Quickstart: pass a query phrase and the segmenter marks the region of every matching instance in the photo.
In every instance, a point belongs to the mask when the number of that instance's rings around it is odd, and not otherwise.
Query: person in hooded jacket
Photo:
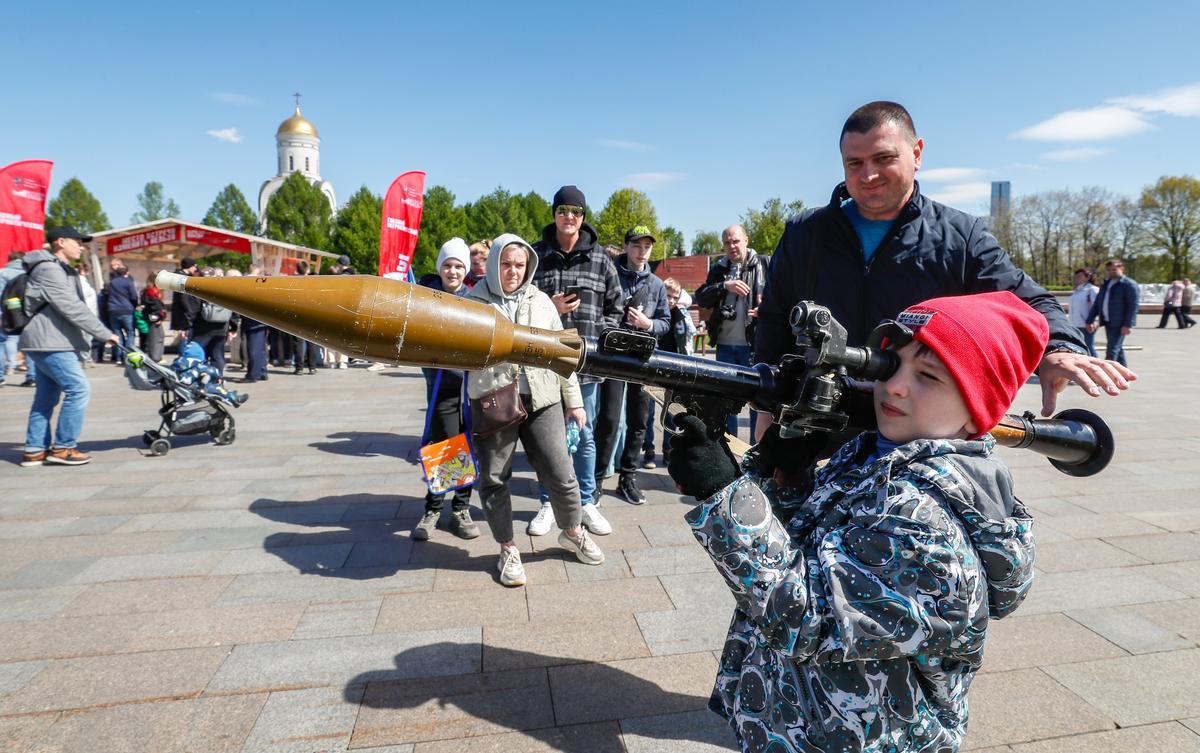
[[[987,432],[999,421],[1042,358],[1050,330],[1043,316],[1008,291],[927,300],[900,313],[897,320],[910,330],[888,336],[900,364],[891,378],[874,383],[873,400],[879,427],[845,444],[817,474],[815,490],[806,497],[766,476],[787,457],[746,463],[747,473],[740,476],[726,446],[710,436],[699,417],[680,416],[668,469],[682,491],[701,501],[686,516],[696,539],[706,549],[737,603],[708,707],[729,721],[744,751],[871,753],[954,753],[962,746],[968,726],[968,690],[982,664],[988,623],[1012,613],[1029,593],[1034,576],[1033,518],[1014,495],[1011,474],[994,452],[995,441]]]
[[[515,587],[525,584],[525,574],[513,536],[511,493],[508,485],[517,439],[521,442],[540,483],[548,490],[554,518],[561,531],[557,541],[586,565],[600,565],[605,556],[581,524],[580,493],[566,444],[565,422],[572,419],[582,426],[585,420],[583,401],[575,374],[565,378],[547,369],[504,363],[468,374],[467,393],[473,402],[516,382],[527,416],[518,424],[486,436],[476,435],[474,443],[479,465],[481,502],[493,536],[502,549],[498,563],[501,584]],[[532,284],[540,259],[528,243],[510,233],[495,238],[488,260],[486,277],[473,287],[467,297],[490,305],[513,323],[550,330],[562,330],[560,316],[552,300]]]
[[[440,442],[465,431],[462,399],[463,373],[455,370],[422,368],[426,386],[429,436],[423,438],[423,443]],[[470,250],[464,240],[455,236],[441,246],[437,260],[437,272],[422,276],[418,281],[419,285],[463,297],[470,291],[465,282],[470,263]],[[479,536],[479,527],[472,519],[469,505],[472,486],[453,491],[450,528],[458,536],[464,539],[472,539]],[[412,531],[412,538],[420,542],[428,539],[440,520],[445,499],[452,492],[440,493],[426,492],[424,514]]]

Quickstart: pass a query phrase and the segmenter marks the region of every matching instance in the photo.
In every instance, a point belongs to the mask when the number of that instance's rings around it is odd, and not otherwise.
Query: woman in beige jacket
[[[566,446],[565,422],[572,419],[582,426],[586,420],[576,376],[564,378],[549,370],[506,363],[468,374],[467,391],[472,401],[516,382],[527,414],[521,423],[486,437],[475,437],[474,444],[480,467],[479,497],[493,535],[501,548],[498,568],[503,586],[524,586],[525,574],[513,536],[511,497],[508,485],[516,443],[519,438],[541,484],[548,490],[556,522],[561,531],[557,542],[585,564],[598,565],[605,560],[602,552],[581,525],[580,490]],[[490,304],[514,323],[545,329],[561,330],[561,320],[551,300],[531,283],[539,258],[527,242],[512,234],[504,234],[494,240],[487,262],[487,275],[474,286],[468,297]]]

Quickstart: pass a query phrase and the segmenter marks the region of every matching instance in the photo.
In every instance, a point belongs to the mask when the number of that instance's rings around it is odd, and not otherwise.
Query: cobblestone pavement
[[[423,421],[424,385],[416,369],[322,371],[306,377],[275,368],[238,413],[238,438],[230,447],[182,437],[163,458],[145,455],[140,434],[155,424],[158,393],[130,391],[119,370],[107,364],[88,370],[95,390],[82,444],[96,459],[89,466],[22,468],[15,464],[32,390],[0,388],[0,420],[5,428],[0,483],[0,751],[307,753],[350,749],[389,753],[568,751],[677,752],[731,750],[732,734],[705,707],[732,600],[681,521],[687,506],[661,469],[640,474],[650,504],[632,508],[608,494],[603,509],[616,530],[599,540],[609,559],[599,568],[568,561],[553,537],[519,537],[530,585],[515,591],[498,586],[491,535],[466,543],[439,529],[429,542],[412,542],[408,533],[422,510],[423,485],[412,459]],[[1038,573],[1032,596],[1013,617],[992,625],[985,666],[974,686],[968,748],[996,752],[1200,751],[1200,379],[1196,367],[1200,333],[1138,329],[1130,357],[1143,379],[1120,400],[1089,400],[1072,388],[1061,404],[1102,410],[1118,437],[1118,456],[1108,470],[1094,479],[1068,478],[1028,451],[1007,451],[1021,495],[1037,514]],[[513,481],[518,518],[525,522],[536,510],[529,467],[519,466]],[[1025,387],[1017,407],[1037,409],[1037,387]]]

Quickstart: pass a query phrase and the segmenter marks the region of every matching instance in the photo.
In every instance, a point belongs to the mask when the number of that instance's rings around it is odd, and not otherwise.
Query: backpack
[[[204,301],[201,306],[200,315],[204,321],[212,323],[226,323],[230,321],[232,315],[232,311],[226,308]]]
[[[4,333],[9,336],[19,335],[38,312],[31,312],[27,310],[27,289],[29,277],[35,267],[48,260],[43,259],[36,262],[22,273],[10,280],[4,287],[1,299],[3,301],[2,322]]]

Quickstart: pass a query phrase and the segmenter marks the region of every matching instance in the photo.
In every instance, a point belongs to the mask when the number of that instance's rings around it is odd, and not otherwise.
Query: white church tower
[[[263,184],[259,196],[260,233],[266,230],[266,211],[270,198],[291,173],[299,172],[322,192],[329,201],[332,213],[336,214],[337,207],[335,194],[331,183],[322,179],[320,175],[320,139],[316,127],[301,115],[299,100],[300,95],[296,93],[297,102],[294,114],[282,122],[276,131],[277,157],[277,175]]]

